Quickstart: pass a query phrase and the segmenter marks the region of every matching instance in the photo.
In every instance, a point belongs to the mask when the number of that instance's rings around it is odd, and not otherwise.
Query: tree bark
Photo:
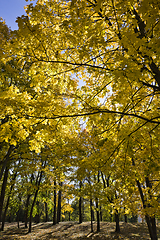
[[[157,232],[155,220],[155,217],[152,218],[147,215],[145,215],[145,217],[148,228],[151,240],[157,240],[158,239],[157,236]]]
[[[53,219],[53,225],[56,225],[56,181],[54,181],[54,206]]]
[[[7,166],[4,173],[3,181],[1,190],[0,201],[0,223],[2,220],[2,212],[4,200],[6,187],[7,183],[8,176],[9,170],[9,166]]]
[[[116,210],[115,217],[116,227],[115,232],[120,233],[120,228],[119,221],[119,217],[118,210]]]

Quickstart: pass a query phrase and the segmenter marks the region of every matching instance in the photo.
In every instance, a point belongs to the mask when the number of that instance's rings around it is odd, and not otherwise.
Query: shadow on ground
[[[96,231],[96,223],[94,223],[94,231],[92,234],[90,231],[90,222],[86,222],[79,224],[76,222],[62,222],[58,224],[53,226],[51,222],[46,223],[32,224],[32,232],[28,234],[28,229],[25,228],[23,223],[20,224],[20,228],[18,230],[16,222],[11,224],[6,223],[4,232],[0,232],[0,240],[35,240],[33,239],[40,240],[47,240],[51,239],[58,240],[72,240],[70,239],[77,240],[116,240],[120,239],[131,240],[150,239],[149,237],[148,230],[146,224],[138,223],[130,224],[132,223],[125,223],[121,222],[120,224],[121,232],[118,234],[114,232],[115,228],[115,223],[101,222],[101,230],[98,234]],[[160,224],[157,229],[158,231],[158,236],[160,239]]]

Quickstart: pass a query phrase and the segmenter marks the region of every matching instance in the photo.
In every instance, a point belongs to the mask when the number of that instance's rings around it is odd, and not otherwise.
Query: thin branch
[[[25,116],[29,118],[44,119],[51,119],[68,118],[73,118],[77,117],[88,116],[102,113],[115,114],[121,115],[134,117],[145,121],[146,122],[157,124],[160,124],[160,121],[155,121],[155,119],[160,119],[160,116],[154,117],[150,119],[147,118],[136,114],[120,112],[118,111],[106,110],[108,109],[104,110],[99,109],[97,110],[91,110],[91,112],[81,113],[74,114],[58,115],[54,115],[53,113],[53,117],[49,117],[43,116],[45,117],[37,116],[29,115],[27,114],[22,116]]]

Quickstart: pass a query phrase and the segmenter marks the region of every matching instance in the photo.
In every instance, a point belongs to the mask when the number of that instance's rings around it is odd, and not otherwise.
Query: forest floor
[[[121,233],[118,234],[114,232],[115,230],[115,223],[101,222],[101,230],[98,234],[96,231],[96,223],[94,223],[94,233],[90,233],[90,222],[86,222],[79,224],[76,222],[62,222],[58,224],[53,226],[51,222],[43,223],[34,224],[33,222],[32,229],[32,233],[28,233],[28,230],[24,227],[24,223],[20,223],[20,229],[17,228],[17,223],[6,223],[4,232],[0,232],[0,240],[15,240],[19,239],[24,240],[47,240],[51,239],[58,240],[71,240],[69,239],[78,240],[92,240],[90,239],[99,240],[115,240],[120,239],[131,240],[150,239],[149,237],[148,230],[146,224],[142,223],[126,223],[122,222],[120,223]],[[158,239],[160,239],[160,223],[157,229],[158,231]]]

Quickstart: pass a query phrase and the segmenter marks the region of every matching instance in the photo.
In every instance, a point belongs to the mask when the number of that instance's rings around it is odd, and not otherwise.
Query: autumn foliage
[[[29,209],[34,211],[34,204],[38,198],[42,198],[44,202],[48,202],[52,199],[54,191],[67,192],[63,195],[64,206],[68,198],[77,197],[82,197],[95,202],[97,217],[100,209],[104,207],[116,215],[133,213],[145,217],[151,239],[157,240],[155,219],[160,216],[160,160],[160,126],[160,67],[160,6],[157,0],[108,0],[74,0],[68,1],[38,0],[35,6],[31,3],[26,6],[26,16],[17,17],[18,30],[12,32],[1,19],[0,26],[0,60],[1,73],[0,78],[0,154],[1,158],[0,163],[1,194],[0,213],[1,219],[7,205],[7,198],[15,193],[21,201],[31,200]],[[73,211],[68,204],[68,211]],[[33,215],[30,211],[30,221]]]

